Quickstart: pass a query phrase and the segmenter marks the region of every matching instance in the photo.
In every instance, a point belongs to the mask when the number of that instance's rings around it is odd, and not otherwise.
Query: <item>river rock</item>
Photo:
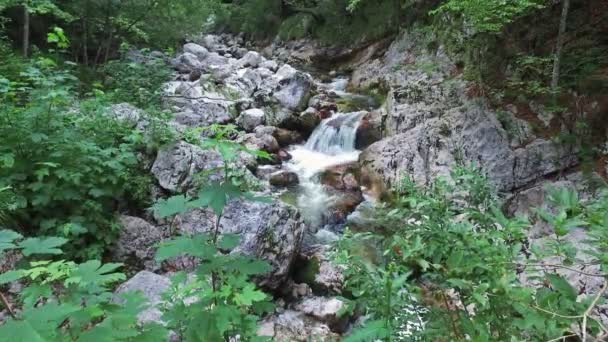
[[[335,165],[324,171],[320,175],[320,182],[334,189],[339,190],[358,191],[360,187],[357,177],[358,171],[358,163],[349,163],[345,164]]]
[[[260,179],[267,180],[269,179],[271,174],[275,173],[281,170],[281,166],[279,165],[262,165],[258,166],[255,172],[256,177]]]
[[[168,236],[164,229],[153,225],[140,218],[126,215],[121,215],[119,220],[122,227],[119,237],[111,251],[113,260],[125,262],[128,261],[129,267],[142,268],[149,270],[155,270],[159,267],[154,260],[154,256],[156,251],[156,244]]]
[[[300,182],[296,173],[289,171],[283,170],[274,173],[270,175],[269,179],[269,183],[274,186],[281,187],[286,187],[296,185]]]
[[[281,147],[286,147],[300,142],[303,140],[302,136],[299,132],[286,129],[282,128],[277,128],[271,133],[275,138]]]
[[[291,154],[285,150],[283,149],[282,149],[277,152],[277,154],[278,158],[282,161],[288,161],[292,159],[293,158]]]
[[[323,213],[324,222],[328,224],[339,224],[344,223],[347,217],[364,199],[362,194],[359,189],[352,191],[337,191],[334,189],[327,189],[327,192],[330,194],[331,198],[327,211]]]
[[[266,111],[266,120],[267,124],[278,127],[283,128],[293,129],[298,127],[299,120],[297,115],[292,111],[286,108],[280,107],[274,107]]]
[[[115,292],[113,300],[122,303],[121,294],[134,291],[136,292],[140,292],[147,300],[149,307],[139,313],[137,317],[139,323],[159,323],[163,324],[162,317],[162,313],[159,308],[163,304],[162,294],[170,288],[171,282],[169,278],[147,271],[141,271],[124,283],[119,286]]]
[[[239,70],[224,80],[225,89],[230,92],[230,97],[234,99],[245,98],[251,97],[256,89],[259,87],[262,82],[262,78],[255,70],[247,68],[239,69]]]
[[[339,332],[343,332],[348,322],[349,317],[346,315],[339,317],[338,313],[345,305],[343,301],[335,297],[308,297],[299,302],[294,305],[294,309],[315,318],[315,319],[328,325],[332,331]]]
[[[277,71],[279,67],[277,62],[273,60],[264,60],[259,66],[267,69],[273,72],[275,72]]]
[[[360,232],[364,231],[368,232],[377,230],[379,228],[378,219],[374,216],[376,212],[374,203],[368,200],[365,200],[358,205],[352,213],[347,216],[347,225],[351,230]]]
[[[248,51],[237,63],[241,68],[250,67],[255,68],[259,66],[263,61],[265,57],[261,56],[258,52],[252,51]]]
[[[203,68],[203,65],[196,55],[186,52],[176,58],[172,63],[175,69],[180,72],[185,73],[189,73],[195,70],[199,70]]]
[[[257,127],[264,124],[265,115],[263,110],[256,108],[252,108],[254,109],[249,109],[241,113],[237,119],[237,123],[244,129],[249,132],[251,132]]]
[[[322,119],[318,111],[314,107],[309,107],[304,111],[299,114],[299,126],[302,132],[306,133],[308,135],[313,132],[318,125]]]
[[[273,94],[274,98],[278,101],[281,106],[293,111],[303,110],[306,106],[313,90],[313,83],[310,76],[301,72],[297,72],[294,74],[283,78],[279,83]],[[277,75],[282,71],[280,69]]]
[[[362,150],[383,138],[383,129],[382,120],[383,114],[379,111],[374,111],[366,114],[361,120],[357,128],[355,144],[355,148]]]
[[[189,53],[195,55],[199,60],[203,60],[209,55],[209,51],[207,49],[200,45],[193,43],[188,43],[184,45],[183,50],[185,53]]]
[[[222,168],[224,164],[221,155],[215,151],[211,150],[204,150],[197,146],[181,141],[159,150],[157,157],[152,167],[151,172],[156,178],[160,186],[164,189],[173,192],[184,192],[188,190],[192,184],[194,174],[204,170],[214,170],[209,176],[211,180],[218,180],[223,176],[217,169]]]
[[[287,278],[292,264],[299,250],[306,226],[302,221],[299,213],[296,209],[277,200],[273,200],[269,203],[234,199],[227,202],[220,224],[220,233],[226,233],[239,234],[241,239],[239,245],[231,252],[236,253],[242,253],[265,260],[271,264],[271,271],[257,279],[259,285],[273,289],[277,289]],[[196,209],[177,216],[178,230],[185,234],[213,231],[215,216],[211,209]]]
[[[247,148],[261,150],[271,153],[277,153],[280,147],[278,143],[275,138],[271,135],[258,132],[259,133],[249,133],[244,135],[240,137],[238,141],[244,144]]]
[[[301,312],[290,310],[286,311],[269,316],[260,322],[257,334],[260,336],[268,336],[273,337],[273,340],[279,342],[306,342],[310,341],[327,342],[339,340],[339,335],[332,332],[328,326]]]

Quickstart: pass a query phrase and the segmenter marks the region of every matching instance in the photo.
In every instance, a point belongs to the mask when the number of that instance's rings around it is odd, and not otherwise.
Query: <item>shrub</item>
[[[122,204],[134,203],[147,197],[139,187],[149,181],[139,169],[137,154],[145,145],[146,139],[142,133],[107,114],[106,100],[93,98],[85,101],[78,101],[74,95],[76,80],[69,71],[59,69],[51,59],[40,58],[36,62],[26,65],[18,80],[0,79],[0,187],[11,186],[15,195],[16,207],[11,212],[11,217],[23,233],[32,234],[58,235],[69,237],[70,245],[66,247],[67,251],[80,257],[99,256],[106,245],[112,242],[119,228],[113,223],[113,212]]]
[[[384,340],[446,340],[453,341],[476,340],[480,341],[549,340],[573,334],[572,323],[584,324],[580,334],[606,334],[593,314],[598,299],[606,289],[606,283],[600,291],[579,298],[577,290],[564,278],[554,270],[581,262],[575,253],[582,253],[606,270],[605,222],[608,194],[603,195],[599,200],[581,204],[575,192],[566,189],[551,190],[547,196],[553,211],[538,210],[539,216],[554,230],[544,243],[529,244],[524,231],[530,226],[525,218],[505,218],[484,178],[469,168],[457,168],[450,179],[438,179],[428,188],[421,188],[406,180],[397,191],[394,203],[378,210],[377,216],[384,228],[379,232],[351,234],[339,244],[337,260],[347,266],[347,286],[351,293],[352,307],[359,307],[368,319],[362,327],[354,331],[347,341],[368,341],[376,338]],[[594,251],[578,249],[565,237],[575,227],[586,227]],[[417,315],[425,320],[424,328],[399,336]],[[538,268],[539,264],[548,257],[558,261],[554,268]],[[532,282],[522,283],[518,273],[525,269]],[[379,252],[371,254],[360,252],[360,245]],[[597,273],[595,277],[605,278],[605,274]]]

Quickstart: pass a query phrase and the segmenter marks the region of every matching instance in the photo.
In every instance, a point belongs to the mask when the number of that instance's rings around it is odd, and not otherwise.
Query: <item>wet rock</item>
[[[277,128],[271,133],[275,138],[281,147],[286,147],[300,142],[303,140],[302,136],[299,132],[285,129],[281,128]]]
[[[221,178],[221,172],[216,170],[223,166],[223,161],[220,154],[212,150],[204,150],[197,146],[180,141],[159,151],[156,159],[152,167],[151,172],[156,178],[160,186],[164,189],[173,192],[186,192],[192,184],[194,174],[204,170],[215,170],[210,176],[210,180],[216,180]]]
[[[575,165],[577,161],[575,154],[549,141],[538,139],[525,147],[513,151],[509,147],[509,142],[501,128],[492,120],[490,115],[475,110],[470,112],[459,112],[463,116],[457,115],[446,126],[452,130],[449,136],[443,133],[444,127],[440,120],[432,119],[417,125],[405,133],[392,136],[375,143],[368,147],[360,156],[359,163],[370,173],[374,173],[389,184],[394,184],[407,174],[419,184],[427,184],[435,177],[441,175],[446,176],[457,158],[475,162],[487,173],[489,179],[499,190],[508,191],[522,186],[559,170]]]
[[[258,166],[255,173],[256,177],[257,177],[264,180],[268,180],[270,177],[270,175],[280,170],[281,169],[281,165],[262,165]]]
[[[289,171],[283,170],[274,173],[270,175],[269,179],[269,183],[274,186],[279,187],[287,187],[296,185],[300,182],[296,173]]]
[[[245,111],[241,113],[237,119],[237,124],[244,129],[249,132],[251,132],[257,127],[264,124],[265,118],[265,113],[260,109],[254,108]]]
[[[315,108],[309,107],[299,115],[299,126],[303,132],[310,134],[318,125],[321,121],[321,117]]]
[[[282,161],[288,161],[292,159],[292,155],[288,152],[285,150],[282,149],[277,152],[277,154],[278,158]]]
[[[153,225],[140,218],[131,216],[121,215],[119,220],[122,227],[119,237],[111,251],[112,259],[118,261],[127,262],[130,267],[143,268],[155,271],[159,267],[154,260],[156,249],[155,245],[168,236],[164,229]]]
[[[264,319],[260,324],[257,332],[258,336],[271,336],[276,342],[306,342],[310,341],[327,342],[334,341],[339,339],[339,335],[332,332],[327,325],[317,321],[301,312],[290,310],[272,315]]]
[[[363,201],[358,205],[354,211],[347,216],[347,223],[348,227],[354,231],[375,231],[378,227],[377,219],[374,216],[375,210],[375,206],[373,202],[367,201]]]
[[[366,148],[372,144],[382,139],[383,135],[382,130],[382,113],[378,112],[368,112],[361,120],[357,129],[355,144],[355,147],[360,150],[362,150]]]
[[[299,212],[294,208],[277,200],[267,203],[235,199],[229,201],[226,206],[220,224],[220,233],[224,234],[229,233],[240,235],[240,244],[231,252],[236,253],[242,253],[265,260],[270,263],[272,270],[268,273],[260,276],[255,280],[262,286],[274,289],[278,288],[288,277],[292,263],[298,253],[305,229],[305,225],[301,220]],[[206,209],[196,209],[177,216],[178,229],[183,233],[188,234],[213,231],[215,216],[212,210]]]
[[[203,60],[209,55],[209,51],[205,48],[204,47],[194,43],[188,43],[184,45],[183,50],[185,53],[189,53],[196,56],[199,60]]]
[[[360,187],[358,180],[358,163],[349,163],[347,164],[335,165],[322,172],[319,179],[321,183],[337,190],[341,190],[358,191]]]
[[[328,189],[332,199],[331,200],[327,211],[323,215],[325,224],[340,224],[345,222],[347,217],[364,199],[360,190],[352,191],[337,191],[333,189]]]
[[[146,271],[141,271],[126,282],[120,285],[115,292],[113,300],[117,302],[122,302],[121,294],[132,291],[141,292],[147,300],[150,307],[141,312],[137,316],[139,323],[159,323],[163,324],[162,317],[162,313],[159,308],[163,302],[161,295],[170,288],[171,282],[169,278]]]

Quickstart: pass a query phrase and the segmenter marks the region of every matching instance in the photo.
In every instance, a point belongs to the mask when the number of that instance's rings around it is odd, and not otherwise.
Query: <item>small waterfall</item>
[[[319,126],[315,130],[310,137],[305,146],[310,150],[320,152],[331,155],[337,155],[341,153],[355,151],[355,145],[356,133],[361,119],[367,112],[353,112],[351,113],[338,113],[327,119],[323,120]]]
[[[306,220],[315,227],[321,227],[323,213],[335,199],[326,192],[323,185],[319,183],[318,174],[334,166],[354,162],[358,159],[360,151],[355,149],[356,134],[360,121],[367,112],[363,112],[337,113],[331,117],[322,121],[312,134],[305,145],[295,146],[290,152],[293,158],[288,165],[290,169],[298,174],[300,181],[300,193],[298,199],[298,206],[303,213]]]

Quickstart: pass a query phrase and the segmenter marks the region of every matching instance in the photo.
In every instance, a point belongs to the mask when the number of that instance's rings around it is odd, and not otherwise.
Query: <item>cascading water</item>
[[[317,227],[321,225],[323,212],[334,199],[325,190],[318,180],[319,173],[334,166],[357,161],[360,152],[355,149],[356,134],[361,119],[367,112],[353,112],[351,113],[337,113],[321,122],[312,134],[305,145],[296,146],[290,152],[293,158],[288,165],[290,169],[298,174],[300,181],[300,194],[298,198],[298,206],[310,224]]]
[[[342,153],[346,153],[355,151],[355,142],[357,129],[361,119],[367,112],[354,112],[352,113],[338,113],[329,118],[324,120],[312,134],[305,146],[309,150],[321,152],[330,155],[338,155]]]

